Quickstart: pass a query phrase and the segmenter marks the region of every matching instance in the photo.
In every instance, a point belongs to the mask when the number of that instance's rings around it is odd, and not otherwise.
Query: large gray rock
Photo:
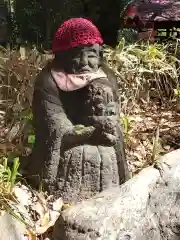
[[[160,159],[154,166],[144,169],[136,176],[122,185],[121,187],[117,187],[104,191],[93,198],[82,202],[64,211],[58,221],[56,222],[53,233],[53,240],[106,240],[104,239],[113,240],[176,240],[180,239],[180,150],[176,150],[176,151],[169,153]]]
[[[26,229],[24,225],[14,218],[14,217],[7,213],[4,213],[4,214],[0,216],[0,240],[25,240]]]

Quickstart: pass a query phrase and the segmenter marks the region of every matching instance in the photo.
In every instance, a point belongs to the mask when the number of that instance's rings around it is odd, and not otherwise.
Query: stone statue
[[[26,169],[27,172],[26,177],[31,185],[36,188],[41,182],[44,188],[51,194],[62,197],[65,202],[74,203],[90,197],[110,187],[124,183],[129,178],[129,174],[125,157],[123,138],[119,120],[119,108],[116,94],[117,90],[115,85],[116,81],[108,69],[103,69],[101,62],[102,56],[102,38],[97,28],[88,20],[81,18],[73,18],[63,23],[58,30],[55,35],[53,43],[54,60],[45,67],[37,77],[35,84],[32,108],[33,110],[36,139],[31,158]]]

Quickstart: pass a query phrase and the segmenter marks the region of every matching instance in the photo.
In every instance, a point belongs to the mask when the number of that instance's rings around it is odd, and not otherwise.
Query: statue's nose
[[[86,52],[83,52],[81,55],[80,61],[81,65],[86,66],[88,63],[88,56]]]

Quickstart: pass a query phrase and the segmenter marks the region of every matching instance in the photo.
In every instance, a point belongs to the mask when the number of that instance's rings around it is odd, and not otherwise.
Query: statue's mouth
[[[83,67],[85,68],[80,68],[79,71],[80,75],[82,73],[88,73],[92,71],[92,69],[88,67]]]

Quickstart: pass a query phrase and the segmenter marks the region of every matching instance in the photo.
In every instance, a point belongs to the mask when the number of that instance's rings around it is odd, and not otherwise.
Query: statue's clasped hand
[[[81,135],[92,135],[95,130],[95,127],[91,126],[85,127],[87,126],[81,125],[77,125],[75,126],[74,127],[74,132],[75,134],[80,136]]]

